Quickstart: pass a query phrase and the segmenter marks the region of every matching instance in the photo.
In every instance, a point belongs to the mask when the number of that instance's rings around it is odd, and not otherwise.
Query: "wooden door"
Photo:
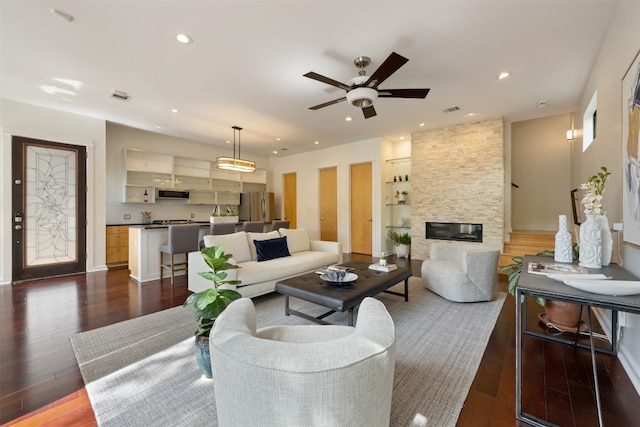
[[[86,268],[86,147],[56,143],[20,137],[12,137],[12,280],[17,281],[84,272]]]
[[[372,254],[372,164],[369,162],[360,164],[351,165],[351,179],[350,194],[351,216],[351,253]]]
[[[284,219],[290,221],[290,228],[294,229],[297,228],[297,175],[294,171],[293,173],[287,173],[283,175],[283,197],[284,215]]]
[[[321,240],[328,241],[338,241],[337,224],[337,167],[330,167],[319,170],[319,198],[320,228]]]

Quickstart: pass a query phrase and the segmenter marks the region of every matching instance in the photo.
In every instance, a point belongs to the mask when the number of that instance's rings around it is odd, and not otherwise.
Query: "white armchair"
[[[218,422],[221,427],[258,425],[263,426],[389,426],[395,359],[395,330],[393,322],[384,305],[376,299],[366,298],[360,305],[356,326],[318,325],[298,325],[276,326],[256,330],[255,308],[251,299],[243,298],[233,302],[218,318],[210,338],[210,349]]]
[[[456,302],[466,302],[489,301],[493,298],[493,291],[496,280],[500,251],[494,248],[479,244],[459,243],[449,243],[437,242],[430,245],[430,258],[422,262],[421,273],[424,286],[444,298]]]

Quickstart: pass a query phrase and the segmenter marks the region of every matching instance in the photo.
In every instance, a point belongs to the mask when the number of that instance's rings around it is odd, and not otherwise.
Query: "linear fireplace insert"
[[[483,228],[482,224],[470,223],[429,222],[426,222],[426,239],[449,240],[471,242],[477,242],[481,243],[483,240]]]

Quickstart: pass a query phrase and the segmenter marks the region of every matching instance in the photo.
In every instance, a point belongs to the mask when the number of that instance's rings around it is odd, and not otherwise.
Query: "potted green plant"
[[[569,303],[563,301],[549,300],[542,298],[535,298],[536,302],[545,309],[546,322],[563,328],[574,329],[579,327],[580,321],[580,305]],[[515,291],[520,278],[523,266],[523,257],[517,256],[512,258],[513,263],[501,267],[500,272],[508,274],[508,291],[511,295],[515,295]],[[579,249],[578,245],[573,243],[573,255],[574,259],[578,259]],[[554,251],[546,250],[536,255],[554,257]]]
[[[389,241],[390,239],[394,245],[397,257],[401,257],[408,258],[410,254],[411,237],[408,232],[402,233],[398,233],[394,230],[390,230],[388,234]]]
[[[189,295],[182,306],[194,305],[195,311],[195,319],[198,324],[195,334],[195,352],[197,361],[202,373],[208,378],[212,377],[209,349],[209,335],[215,323],[216,319],[232,301],[241,298],[241,294],[234,290],[221,288],[222,285],[237,285],[242,282],[238,280],[226,280],[227,276],[226,270],[240,268],[236,265],[228,262],[233,254],[224,254],[224,246],[215,246],[201,248],[201,255],[212,271],[197,273],[202,277],[213,282],[214,287]]]

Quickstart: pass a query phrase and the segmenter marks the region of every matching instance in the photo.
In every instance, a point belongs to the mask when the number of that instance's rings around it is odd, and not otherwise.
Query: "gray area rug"
[[[75,335],[71,341],[98,424],[102,426],[194,426],[217,425],[213,382],[202,377],[195,362],[192,335],[195,327],[192,308],[175,307],[164,311]],[[384,294],[377,296],[385,305],[395,321],[397,337],[397,355],[391,418],[391,426],[455,426],[506,295],[502,293],[496,295],[493,301],[485,303],[459,304],[447,301],[423,288],[419,278],[410,278],[410,300],[406,304],[401,297]],[[295,316],[284,317],[284,297],[272,294],[255,299],[258,327],[280,324],[306,324],[311,322]],[[316,315],[324,312],[323,308],[292,298],[291,307]],[[346,313],[336,313],[325,319],[331,322],[346,324]],[[400,284],[394,290],[403,291]]]

